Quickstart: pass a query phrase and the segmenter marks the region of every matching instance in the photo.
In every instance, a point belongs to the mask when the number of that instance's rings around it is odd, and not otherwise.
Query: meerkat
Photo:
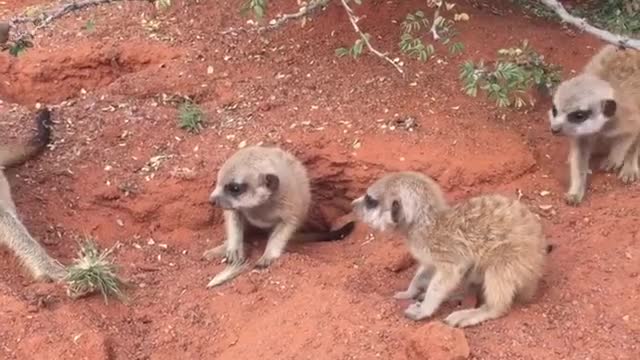
[[[454,311],[444,321],[452,326],[466,327],[503,316],[510,308],[514,299],[528,301],[533,298],[543,271],[546,255],[553,249],[546,242],[540,221],[527,207],[517,200],[500,195],[480,195],[452,205],[447,205],[439,186],[434,180],[423,174],[412,172],[398,172],[385,175],[370,186],[364,195],[353,201],[353,210],[357,217],[374,229],[380,231],[394,231],[405,237],[409,250],[418,263],[418,269],[407,289],[394,294],[395,299],[423,299],[407,307],[404,315],[416,321],[431,317],[444,301],[471,290],[477,292],[477,308]]]
[[[306,168],[294,155],[276,146],[250,146],[237,151],[222,165],[217,175],[216,185],[209,198],[210,203],[223,209],[224,224],[226,239],[223,244],[205,252],[203,256],[208,259],[218,256],[225,256],[228,264],[226,268],[209,282],[208,287],[220,285],[241,273],[246,266],[244,247],[244,234],[248,226],[271,231],[263,254],[256,264],[257,268],[266,268],[281,256],[289,241],[302,242],[332,241],[342,239],[350,234],[356,225],[353,220],[335,231],[305,232],[300,231],[308,224],[307,217],[311,203],[310,183]]]
[[[600,50],[587,64],[579,75],[561,83],[554,94],[552,107],[549,112],[550,129],[553,134],[568,136],[570,144],[569,156],[570,186],[565,195],[566,202],[571,205],[577,205],[582,202],[587,189],[587,179],[589,171],[589,161],[596,150],[604,151],[607,156],[600,165],[601,171],[618,171],[618,178],[625,183],[631,183],[640,179],[639,157],[640,153],[640,51],[631,49],[622,49],[612,45],[607,45]]]
[[[41,281],[56,281],[63,278],[66,272],[61,264],[49,256],[45,250],[29,233],[18,217],[15,205],[12,199],[8,180],[4,174],[4,168],[16,166],[38,155],[50,141],[50,111],[46,108],[38,112],[36,117],[37,133],[29,142],[18,144],[0,146],[0,244],[10,248],[30,271],[34,279]]]

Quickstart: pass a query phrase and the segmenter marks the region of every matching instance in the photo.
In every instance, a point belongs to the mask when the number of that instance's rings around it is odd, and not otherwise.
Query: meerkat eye
[[[364,199],[366,208],[371,209],[372,209],[378,206],[378,201],[374,199],[370,196],[367,194],[366,194]]]
[[[552,113],[553,117],[556,117],[558,113],[557,109],[555,105],[552,105]]]
[[[583,122],[587,120],[591,115],[591,111],[588,110],[584,111],[582,110],[578,110],[580,111],[575,111],[567,115],[567,120],[568,122],[578,124]]]
[[[225,191],[227,192],[233,196],[237,196],[241,194],[246,191],[246,184],[230,183],[225,186]]]

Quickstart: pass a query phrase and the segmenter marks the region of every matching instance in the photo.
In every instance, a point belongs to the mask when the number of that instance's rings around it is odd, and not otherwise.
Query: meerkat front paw
[[[415,321],[419,321],[426,318],[430,316],[430,314],[426,313],[419,302],[417,302],[407,307],[404,313],[406,317],[410,319]]]
[[[413,291],[406,290],[408,291],[404,291],[396,292],[393,296],[393,298],[399,300],[404,300],[413,299],[420,294],[417,293],[419,292]]]
[[[228,264],[239,264],[244,263],[245,260],[243,250],[240,248],[236,249],[231,249],[226,251],[225,257],[227,261]]]
[[[256,263],[255,267],[259,269],[263,269],[268,267],[278,258],[276,257],[270,256],[266,254],[264,254],[265,255],[261,256]]]
[[[63,280],[67,276],[67,271],[64,266],[52,260],[50,263],[43,267],[34,271],[34,277],[36,281],[45,282],[55,282]]]
[[[566,193],[564,198],[566,203],[571,206],[575,206],[579,205],[582,201],[584,196],[584,194],[577,193],[573,193],[567,192],[569,193]]]
[[[636,166],[628,166],[624,165],[620,170],[618,177],[623,183],[628,184],[632,183],[638,180],[640,180],[640,169]]]

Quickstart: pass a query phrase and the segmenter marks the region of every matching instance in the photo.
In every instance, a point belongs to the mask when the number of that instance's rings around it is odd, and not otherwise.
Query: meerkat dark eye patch
[[[591,115],[593,113],[589,110],[580,110],[569,113],[567,116],[567,120],[569,123],[578,124],[582,123],[588,119]]]
[[[602,111],[605,116],[609,117],[613,117],[615,114],[617,110],[617,104],[615,100],[609,99],[608,100],[604,100],[602,103]]]
[[[392,221],[397,224],[400,220],[401,212],[401,205],[399,201],[397,200],[392,201],[391,212]]]
[[[271,191],[273,192],[277,190],[278,190],[280,181],[278,176],[274,174],[265,174],[261,175],[261,183]]]
[[[552,116],[555,117],[559,114],[558,113],[557,109],[555,105],[552,105],[552,110],[551,108],[552,114]]]
[[[235,197],[236,197],[242,194],[247,191],[248,185],[245,183],[238,183],[233,182],[226,184],[224,187],[224,191],[229,194]]]
[[[379,203],[378,200],[375,199],[370,196],[371,195],[366,194],[364,198],[365,207],[368,209],[372,209],[377,207]]]

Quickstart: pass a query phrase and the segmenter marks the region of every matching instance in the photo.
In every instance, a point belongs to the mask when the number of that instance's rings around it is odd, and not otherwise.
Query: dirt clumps
[[[433,321],[426,324],[417,329],[411,329],[408,343],[406,348],[407,360],[464,360],[469,358],[470,354],[470,349],[463,330],[450,327],[443,323],[438,321]]]
[[[81,91],[89,91],[106,86],[125,74],[134,73],[148,67],[159,66],[165,61],[175,57],[176,52],[164,46],[132,41],[115,43],[111,42],[102,43],[84,42],[51,50],[35,48],[16,58],[4,53],[0,54],[0,76],[3,80],[0,84],[0,98],[6,101],[28,105],[38,102],[55,103],[79,95]]]

